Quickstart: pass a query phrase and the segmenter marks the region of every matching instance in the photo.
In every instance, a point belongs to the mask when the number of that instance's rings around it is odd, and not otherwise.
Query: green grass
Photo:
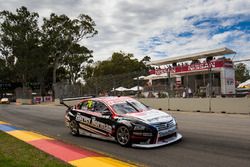
[[[54,157],[47,154],[24,142],[13,137],[1,131],[0,132],[0,167],[72,167],[71,165],[67,164],[64,162],[59,160]]]

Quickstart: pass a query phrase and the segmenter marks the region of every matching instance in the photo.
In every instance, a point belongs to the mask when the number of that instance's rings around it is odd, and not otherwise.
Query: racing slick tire
[[[79,127],[78,123],[74,120],[71,120],[70,123],[70,127],[69,125],[71,132],[71,134],[74,136],[79,136]]]
[[[118,127],[118,128],[116,132],[116,139],[118,143],[122,146],[130,146],[131,144],[131,140],[130,136],[131,138],[130,132],[127,126],[121,125],[123,126]]]

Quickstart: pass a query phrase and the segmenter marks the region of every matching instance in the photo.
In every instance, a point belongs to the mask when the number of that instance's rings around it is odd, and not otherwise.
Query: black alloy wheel
[[[71,134],[74,136],[78,136],[79,134],[79,127],[78,123],[74,120],[71,120],[70,122],[70,126]]]
[[[121,126],[117,129],[116,134],[116,139],[119,144],[123,146],[129,146],[131,145],[130,138],[130,134],[129,129],[125,126]]]

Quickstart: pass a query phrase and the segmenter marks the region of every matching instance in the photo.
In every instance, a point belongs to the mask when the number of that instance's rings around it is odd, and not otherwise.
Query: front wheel
[[[118,143],[123,146],[129,146],[131,145],[130,138],[130,134],[129,129],[125,126],[121,126],[117,129],[116,134],[116,138]]]
[[[78,123],[74,120],[71,120],[70,122],[70,126],[71,134],[74,136],[78,136],[79,134],[79,127]]]

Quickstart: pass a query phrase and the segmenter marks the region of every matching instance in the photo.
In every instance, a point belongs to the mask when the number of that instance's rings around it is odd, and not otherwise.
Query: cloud
[[[197,52],[226,46],[235,50],[239,58],[250,56],[250,31],[250,1],[242,0],[174,0],[156,0],[158,1],[146,0],[137,1],[131,0],[65,0],[57,1],[45,0],[41,1],[33,0],[0,0],[1,5],[0,10],[9,10],[13,11],[23,5],[27,7],[30,11],[34,11],[39,13],[41,17],[48,17],[51,12],[59,14],[65,14],[72,18],[77,17],[81,12],[90,15],[96,23],[99,34],[93,38],[83,40],[82,43],[94,51],[94,60],[104,60],[111,56],[113,52],[122,50],[123,51],[133,53],[139,59],[146,55],[150,56],[154,60],[169,56],[173,56]]]
[[[250,43],[249,41],[250,13],[247,7],[250,7],[250,3],[245,1],[193,1],[179,9],[177,14],[176,12],[172,13],[172,18],[174,27],[166,24],[163,28],[165,28],[164,33],[160,33],[154,36],[156,37],[160,37],[161,44],[157,43],[155,46],[151,40],[152,37],[148,38],[147,41],[140,42],[145,44],[145,46],[140,46],[143,52],[147,52],[148,55],[161,56],[163,54],[157,55],[157,51],[165,52],[167,56],[172,56],[184,54],[226,46],[231,48],[238,52],[237,57],[242,57],[250,56],[248,47]],[[144,48],[152,48],[149,50]],[[237,44],[241,43],[241,45]]]

